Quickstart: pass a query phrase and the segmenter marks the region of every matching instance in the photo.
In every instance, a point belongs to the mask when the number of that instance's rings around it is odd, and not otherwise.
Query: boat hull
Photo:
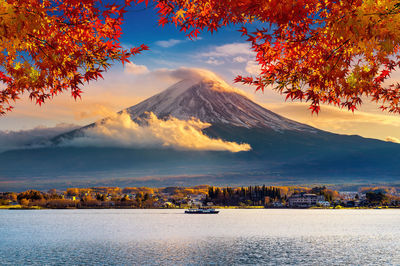
[[[185,213],[188,214],[217,214],[220,212],[216,210],[186,210]]]

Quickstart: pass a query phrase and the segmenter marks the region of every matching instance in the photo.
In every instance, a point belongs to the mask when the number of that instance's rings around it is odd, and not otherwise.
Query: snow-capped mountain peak
[[[290,120],[272,112],[257,104],[248,98],[244,92],[230,86],[221,80],[208,78],[200,80],[189,79],[178,82],[159,94],[155,95],[136,105],[126,109],[133,119],[139,118],[147,112],[152,112],[160,118],[175,117],[179,119],[187,120],[193,117],[205,122],[213,124],[229,124],[229,125],[249,128],[256,127],[265,127],[270,128],[276,131],[291,130],[313,132],[318,131],[315,128]]]

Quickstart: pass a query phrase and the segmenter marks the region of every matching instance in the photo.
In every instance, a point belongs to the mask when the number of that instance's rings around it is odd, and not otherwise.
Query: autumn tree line
[[[46,192],[35,190],[28,190],[20,193],[10,192],[0,192],[0,205],[20,205],[24,207],[31,207],[35,206],[43,208],[154,208],[183,207],[188,206],[190,198],[206,194],[208,186],[195,186],[190,188],[184,187],[172,187],[160,188],[138,187],[128,187],[124,188],[114,187],[71,188],[69,188],[64,191],[59,191],[52,189]]]
[[[237,188],[227,187],[223,188],[215,187],[209,187],[205,202],[211,202],[216,205],[233,206],[262,206],[266,205],[272,201],[278,201],[282,200],[281,190],[276,187],[267,187],[265,185],[261,186],[253,186]]]
[[[291,195],[304,192],[319,195],[323,195],[325,200],[329,202],[333,202],[341,197],[338,192],[334,190],[326,188],[326,186],[313,187],[313,188],[290,186],[281,186],[275,187],[262,185],[264,186],[253,186],[236,188],[230,187],[218,188],[220,187],[208,187],[208,194],[205,200],[206,202],[210,202],[216,205],[235,206],[270,206],[278,202],[284,206]]]
[[[0,206],[12,208],[13,206],[27,208],[35,207],[46,208],[162,208],[180,208],[206,206],[227,206],[250,207],[254,206],[267,207],[287,207],[287,202],[290,197],[296,194],[305,193],[320,195],[333,206],[349,206],[356,201],[359,206],[369,207],[380,206],[400,206],[400,196],[395,187],[361,187],[353,198],[344,197],[344,192],[340,193],[335,190],[322,186],[310,188],[298,186],[270,186],[226,187],[219,187],[204,185],[191,187],[168,187],[160,188],[138,187],[128,187],[124,188],[114,187],[69,188],[64,191],[53,189],[46,192],[35,190],[28,190],[20,193],[10,192],[0,192]]]

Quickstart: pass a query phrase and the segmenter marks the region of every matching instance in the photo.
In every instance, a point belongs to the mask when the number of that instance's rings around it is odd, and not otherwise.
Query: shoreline
[[[246,207],[236,206],[214,206],[211,208],[216,209],[258,209],[273,210],[271,209],[280,210],[338,210],[353,210],[360,209],[358,210],[373,209],[400,209],[400,207],[387,206],[369,207],[316,207],[314,206],[306,208],[288,208],[290,207],[282,208],[267,208],[263,206],[250,206]],[[83,210],[92,209],[96,210],[111,209],[116,209],[114,210],[122,209],[143,210],[147,209],[152,210],[180,210],[191,209],[189,208],[98,208],[94,207],[88,208],[76,208],[72,207],[68,208],[48,208],[36,206],[26,207],[28,206],[14,205],[10,206],[6,205],[0,205],[0,210]]]

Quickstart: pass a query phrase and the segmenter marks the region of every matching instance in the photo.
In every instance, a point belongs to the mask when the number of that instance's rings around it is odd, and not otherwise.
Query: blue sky
[[[236,31],[242,27],[239,25],[232,25],[222,29],[212,34],[207,31],[202,32],[197,39],[193,40],[188,39],[185,34],[173,25],[167,25],[163,27],[158,25],[158,16],[156,12],[153,8],[143,9],[143,6],[130,8],[125,16],[126,20],[123,26],[123,32],[122,43],[127,46],[137,46],[143,43],[149,46],[150,50],[143,53],[143,55],[131,59],[136,64],[145,65],[151,70],[159,68],[168,68],[181,66],[194,67],[204,67],[217,72],[225,78],[233,80],[236,74],[232,73],[233,68],[244,69],[250,57],[242,55],[248,55],[249,44],[246,44],[246,50],[243,53],[231,54],[232,59],[222,55],[212,56],[203,56],[211,53],[217,47],[228,44],[239,43],[245,45],[245,37],[241,37],[241,33]],[[242,62],[233,61],[233,57],[243,57]],[[230,64],[228,69],[220,66],[226,64]]]
[[[155,9],[150,8],[146,9],[142,9],[138,7],[133,7],[128,9],[128,11],[125,16],[125,22],[122,27],[124,34],[122,37],[122,42],[137,45],[144,43],[150,46],[151,50],[155,51],[155,49],[160,48],[157,44],[157,41],[173,39],[182,41],[187,40],[186,35],[173,25],[166,25],[163,27],[158,25],[158,16]],[[211,34],[207,31],[203,32],[199,35],[202,39],[200,44],[195,41],[190,41],[184,42],[169,48],[168,50],[160,50],[164,52],[177,53],[182,53],[189,52],[193,50],[204,50],[204,47],[208,45],[221,45],[227,43],[239,41],[240,33],[236,31],[241,27],[239,26],[229,26]],[[245,37],[240,39],[245,42]],[[134,10],[141,10],[137,12]]]

